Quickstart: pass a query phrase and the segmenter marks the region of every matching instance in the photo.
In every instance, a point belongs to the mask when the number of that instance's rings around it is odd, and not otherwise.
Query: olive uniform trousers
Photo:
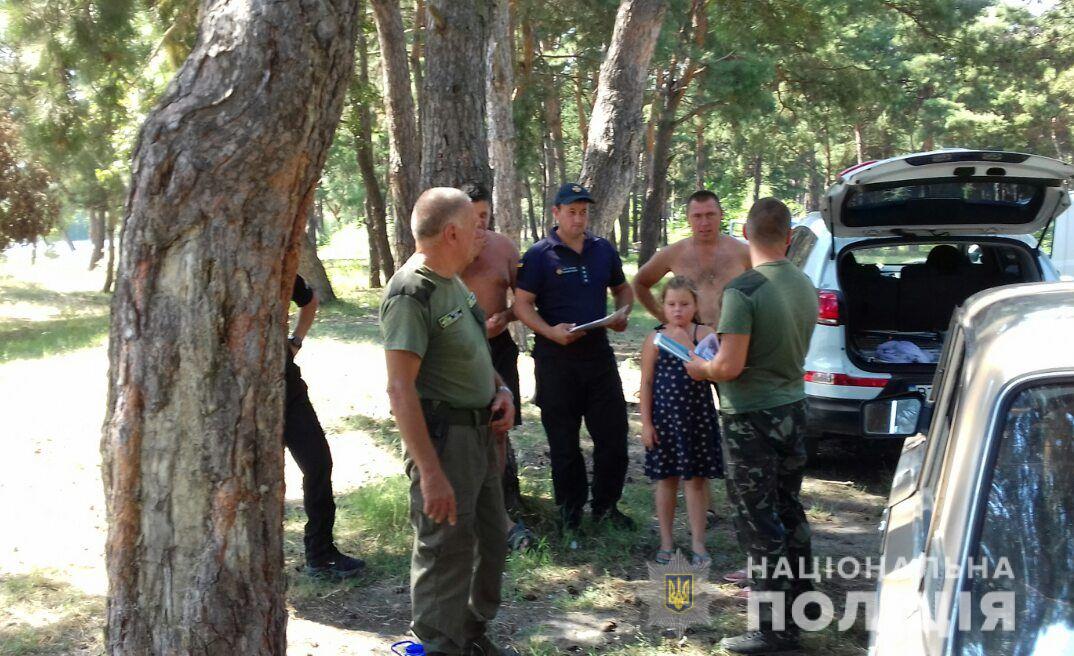
[[[487,426],[487,412],[481,420],[469,423],[428,421],[431,439],[445,474],[453,489],[457,507],[456,525],[434,522],[423,513],[424,501],[420,486],[420,472],[407,453],[405,457],[406,472],[410,480],[410,518],[415,531],[411,565],[412,629],[428,653],[465,654],[469,641],[484,635],[487,623],[495,616],[501,600],[501,580],[507,552],[503,494],[495,440]]]

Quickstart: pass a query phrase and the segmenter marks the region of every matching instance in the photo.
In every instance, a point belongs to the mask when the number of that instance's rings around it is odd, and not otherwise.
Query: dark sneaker
[[[483,636],[479,638],[471,641],[468,648],[468,656],[519,656],[519,652],[512,647],[502,648],[495,645],[487,636]]]
[[[800,646],[799,640],[794,636],[784,633],[757,631],[753,631],[741,635],[725,638],[719,643],[722,648],[732,653],[753,655],[776,654],[797,651]]]
[[[309,576],[338,579],[345,579],[358,575],[365,567],[364,561],[344,554],[334,547],[332,551],[324,558],[311,561],[307,561],[306,572]]]
[[[594,511],[593,515],[593,519],[596,524],[607,524],[619,529],[632,531],[636,530],[637,526],[636,521],[623,513],[616,507],[613,507],[609,510],[605,511]]]

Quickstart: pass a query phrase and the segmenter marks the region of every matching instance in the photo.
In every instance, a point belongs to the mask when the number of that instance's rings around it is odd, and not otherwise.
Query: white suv
[[[912,391],[930,392],[940,353],[954,309],[975,292],[1008,284],[1059,280],[1058,273],[1036,239],[1071,203],[1068,187],[1074,167],[1050,158],[1016,153],[988,151],[944,150],[867,163],[844,171],[823,199],[822,211],[809,214],[794,226],[788,257],[810,277],[819,293],[820,313],[805,366],[811,437],[860,437],[862,401]]]

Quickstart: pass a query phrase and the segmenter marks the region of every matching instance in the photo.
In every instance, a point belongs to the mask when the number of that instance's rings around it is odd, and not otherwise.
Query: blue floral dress
[[[675,477],[689,479],[694,477],[723,478],[723,468],[717,412],[712,398],[711,383],[693,380],[688,376],[682,361],[662,349],[658,349],[658,357],[654,371],[652,407],[652,421],[659,442],[652,448],[646,451],[645,474],[654,480]],[[697,344],[697,325],[694,326],[693,343]]]

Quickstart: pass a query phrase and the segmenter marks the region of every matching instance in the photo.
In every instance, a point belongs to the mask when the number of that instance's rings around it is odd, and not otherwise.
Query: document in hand
[[[689,349],[672,339],[667,337],[661,333],[656,333],[654,340],[654,344],[671,355],[685,362],[691,361],[691,353]]]
[[[571,333],[593,329],[608,326],[627,314],[630,306],[624,306],[612,313],[600,319],[587,323],[573,327],[568,331]]]
[[[702,339],[695,348],[695,353],[701,358],[707,360],[712,360],[718,352],[720,347],[719,339],[715,333],[711,333]]]

